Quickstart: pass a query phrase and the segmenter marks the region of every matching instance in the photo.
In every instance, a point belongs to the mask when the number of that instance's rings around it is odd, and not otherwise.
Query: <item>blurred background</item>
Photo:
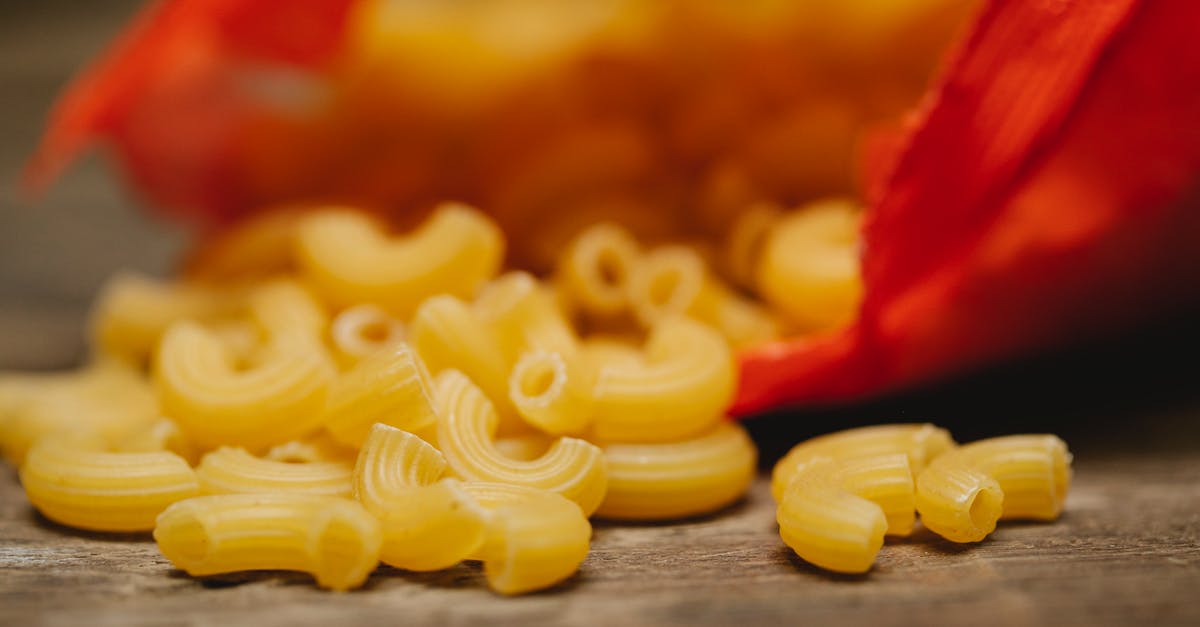
[[[0,370],[61,368],[73,365],[83,357],[87,307],[104,279],[119,269],[133,269],[161,276],[169,275],[188,243],[187,231],[144,210],[144,201],[135,197],[117,169],[96,150],[71,166],[43,197],[32,199],[20,193],[17,183],[22,166],[31,153],[56,94],[88,59],[95,55],[142,4],[133,0],[92,1],[0,2],[0,137],[0,272]],[[1200,314],[1188,311],[1119,337],[1000,366],[931,387],[839,408],[776,411],[750,424],[763,447],[763,460],[770,460],[799,437],[838,428],[883,421],[935,421],[968,438],[1004,431],[1056,431],[1082,446],[1171,449],[1194,449],[1200,394],[1200,329]]]

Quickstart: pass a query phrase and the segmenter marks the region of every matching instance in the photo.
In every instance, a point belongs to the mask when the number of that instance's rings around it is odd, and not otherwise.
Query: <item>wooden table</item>
[[[885,546],[875,570],[863,577],[832,576],[807,566],[781,544],[773,520],[773,506],[761,480],[743,503],[712,517],[670,525],[596,525],[593,551],[578,576],[555,589],[520,598],[501,598],[484,589],[478,568],[466,565],[438,574],[414,575],[382,567],[362,591],[338,595],[319,591],[303,574],[245,574],[194,580],[169,567],[146,537],[90,534],[59,527],[32,512],[7,466],[0,465],[0,624],[228,624],[281,625],[381,621],[411,624],[821,624],[833,622],[888,624],[1200,624],[1200,405],[1197,369],[1182,370],[1169,359],[1195,361],[1200,339],[1188,319],[1164,331],[982,375],[952,386],[845,410],[784,414],[753,425],[765,456],[774,456],[800,437],[836,428],[885,420],[934,420],[968,438],[1008,431],[1049,430],[1063,433],[1077,453],[1076,481],[1064,517],[1054,524],[1008,524],[980,546],[953,546],[923,531]],[[36,139],[37,125],[57,89],[133,10],[135,0],[82,5],[61,0],[41,0],[7,7],[13,14],[0,21],[0,114],[0,312],[0,369],[64,367],[79,358],[87,303],[105,275],[124,267],[165,274],[183,244],[179,230],[143,219],[103,162],[87,159],[34,207],[13,192],[17,171]]]

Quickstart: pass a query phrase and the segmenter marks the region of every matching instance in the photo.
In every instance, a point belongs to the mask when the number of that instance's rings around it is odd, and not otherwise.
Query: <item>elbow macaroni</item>
[[[339,363],[347,369],[374,352],[398,343],[404,339],[404,325],[378,306],[367,304],[354,306],[344,310],[335,317],[330,326],[330,339]]]
[[[153,536],[164,556],[177,567],[194,577],[250,570],[293,570],[313,574],[319,586],[343,591],[361,585],[378,564],[382,537],[379,522],[357,503],[345,498],[304,494],[225,494],[191,498],[173,504],[158,516]]]
[[[222,447],[205,455],[195,471],[203,494],[258,494],[281,493],[310,494],[350,498],[352,494],[353,465],[346,461],[317,461],[302,463],[293,463],[254,457],[243,449],[231,447]]]
[[[977,542],[992,532],[998,519],[1055,520],[1061,513],[1071,479],[1071,456],[1063,440],[1051,435],[1020,435],[987,439],[962,446],[938,458],[917,477],[917,508],[925,525],[938,534],[954,542]]]
[[[407,315],[429,296],[446,293],[465,298],[498,270],[504,251],[503,237],[491,220],[479,212],[463,205],[448,203],[438,207],[424,224],[407,236],[391,237],[367,215],[349,210],[328,210],[307,215],[301,220],[296,237],[297,260],[302,271],[332,304],[341,307],[364,303],[376,304],[398,315]]]
[[[421,431],[433,426],[436,420],[432,379],[420,358],[409,345],[401,343],[374,353],[337,378],[331,387],[325,407],[324,426],[336,441],[344,445],[356,447],[361,444],[374,424],[381,423],[410,431]]]
[[[537,351],[524,354],[514,366],[510,377],[509,398],[517,411],[526,422],[547,433],[558,435],[579,435],[587,428],[592,418],[593,400],[590,392],[595,379],[586,375],[582,361],[577,357],[572,358],[570,364],[561,354]]]

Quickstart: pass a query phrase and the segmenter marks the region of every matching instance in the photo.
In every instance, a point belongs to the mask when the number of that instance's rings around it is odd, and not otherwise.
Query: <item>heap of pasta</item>
[[[171,563],[195,576],[259,569],[304,570],[322,586],[340,591],[360,586],[380,563],[412,571],[439,570],[478,560],[492,590],[514,595],[552,586],[572,576],[589,553],[592,516],[621,520],[669,520],[715,512],[742,498],[755,475],[756,449],[742,427],[723,418],[737,386],[735,348],[844,323],[859,299],[856,241],[858,209],[846,201],[825,201],[788,214],[765,205],[746,212],[721,251],[685,242],[645,248],[617,224],[602,223],[583,230],[562,253],[556,272],[543,281],[521,271],[502,273],[505,240],[488,216],[463,204],[441,204],[418,229],[399,235],[360,210],[332,207],[265,215],[218,239],[193,258],[188,278],[172,283],[122,275],[108,284],[93,313],[94,362],[77,373],[0,378],[0,447],[16,465],[30,502],[56,523],[98,531],[150,531]],[[776,468],[774,486],[782,538],[805,559],[833,571],[867,571],[885,534],[906,534],[919,510],[929,528],[955,541],[980,541],[1002,516],[1054,518],[1065,496],[1069,455],[1053,436],[999,440],[956,448],[946,432],[924,424],[831,435],[799,446]],[[769,306],[747,296],[758,291]]]
[[[35,507],[55,522],[95,531],[152,531],[165,557],[195,576],[253,569],[291,569],[312,573],[319,585],[339,590],[360,586],[380,562],[413,571],[437,570],[478,559],[493,590],[509,595],[549,587],[571,576],[588,554],[591,516],[656,521],[709,513],[740,499],[755,475],[756,450],[743,428],[723,419],[736,385],[735,347],[776,337],[786,322],[713,273],[705,250],[682,244],[645,249],[620,227],[601,223],[578,234],[547,281],[522,272],[502,273],[505,239],[489,218],[473,208],[448,202],[411,233],[395,234],[366,213],[346,208],[323,208],[266,216],[225,235],[192,260],[189,278],[171,283],[123,275],[107,285],[93,313],[93,363],[76,373],[0,379],[0,440]],[[759,231],[738,236],[762,240],[771,221],[758,218]],[[741,255],[759,247],[742,241]]]

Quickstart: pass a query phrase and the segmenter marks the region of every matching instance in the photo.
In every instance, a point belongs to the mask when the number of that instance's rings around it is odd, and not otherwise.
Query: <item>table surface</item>
[[[1051,524],[1005,524],[985,543],[955,546],[924,531],[885,546],[872,573],[860,577],[832,576],[797,560],[778,538],[770,498],[761,479],[742,503],[710,517],[667,525],[596,525],[592,552],[577,576],[555,589],[519,598],[503,598],[486,591],[478,568],[467,564],[442,573],[417,575],[382,567],[361,591],[337,595],[318,590],[301,574],[253,573],[194,580],[171,568],[145,535],[96,535],[60,527],[38,516],[27,504],[10,468],[0,464],[0,624],[324,624],[344,619],[458,624],[605,623],[621,624],[850,623],[1200,624],[1200,483],[1200,404],[1196,398],[1197,367],[1169,365],[1200,350],[1199,333],[1181,344],[1171,329],[1149,339],[1126,340],[1122,349],[1104,349],[976,378],[974,383],[849,410],[778,415],[753,427],[767,457],[806,434],[880,420],[948,420],[956,434],[972,437],[1003,431],[1052,430],[1064,433],[1077,455],[1076,478],[1063,519]],[[134,9],[135,1],[80,4],[59,0],[3,6],[13,14],[0,20],[0,134],[0,304],[0,369],[61,367],[79,359],[87,303],[105,276],[124,267],[165,274],[184,242],[180,229],[143,219],[104,162],[88,158],[37,204],[17,195],[15,181],[55,91]],[[1167,354],[1137,347],[1148,342],[1166,348]]]

